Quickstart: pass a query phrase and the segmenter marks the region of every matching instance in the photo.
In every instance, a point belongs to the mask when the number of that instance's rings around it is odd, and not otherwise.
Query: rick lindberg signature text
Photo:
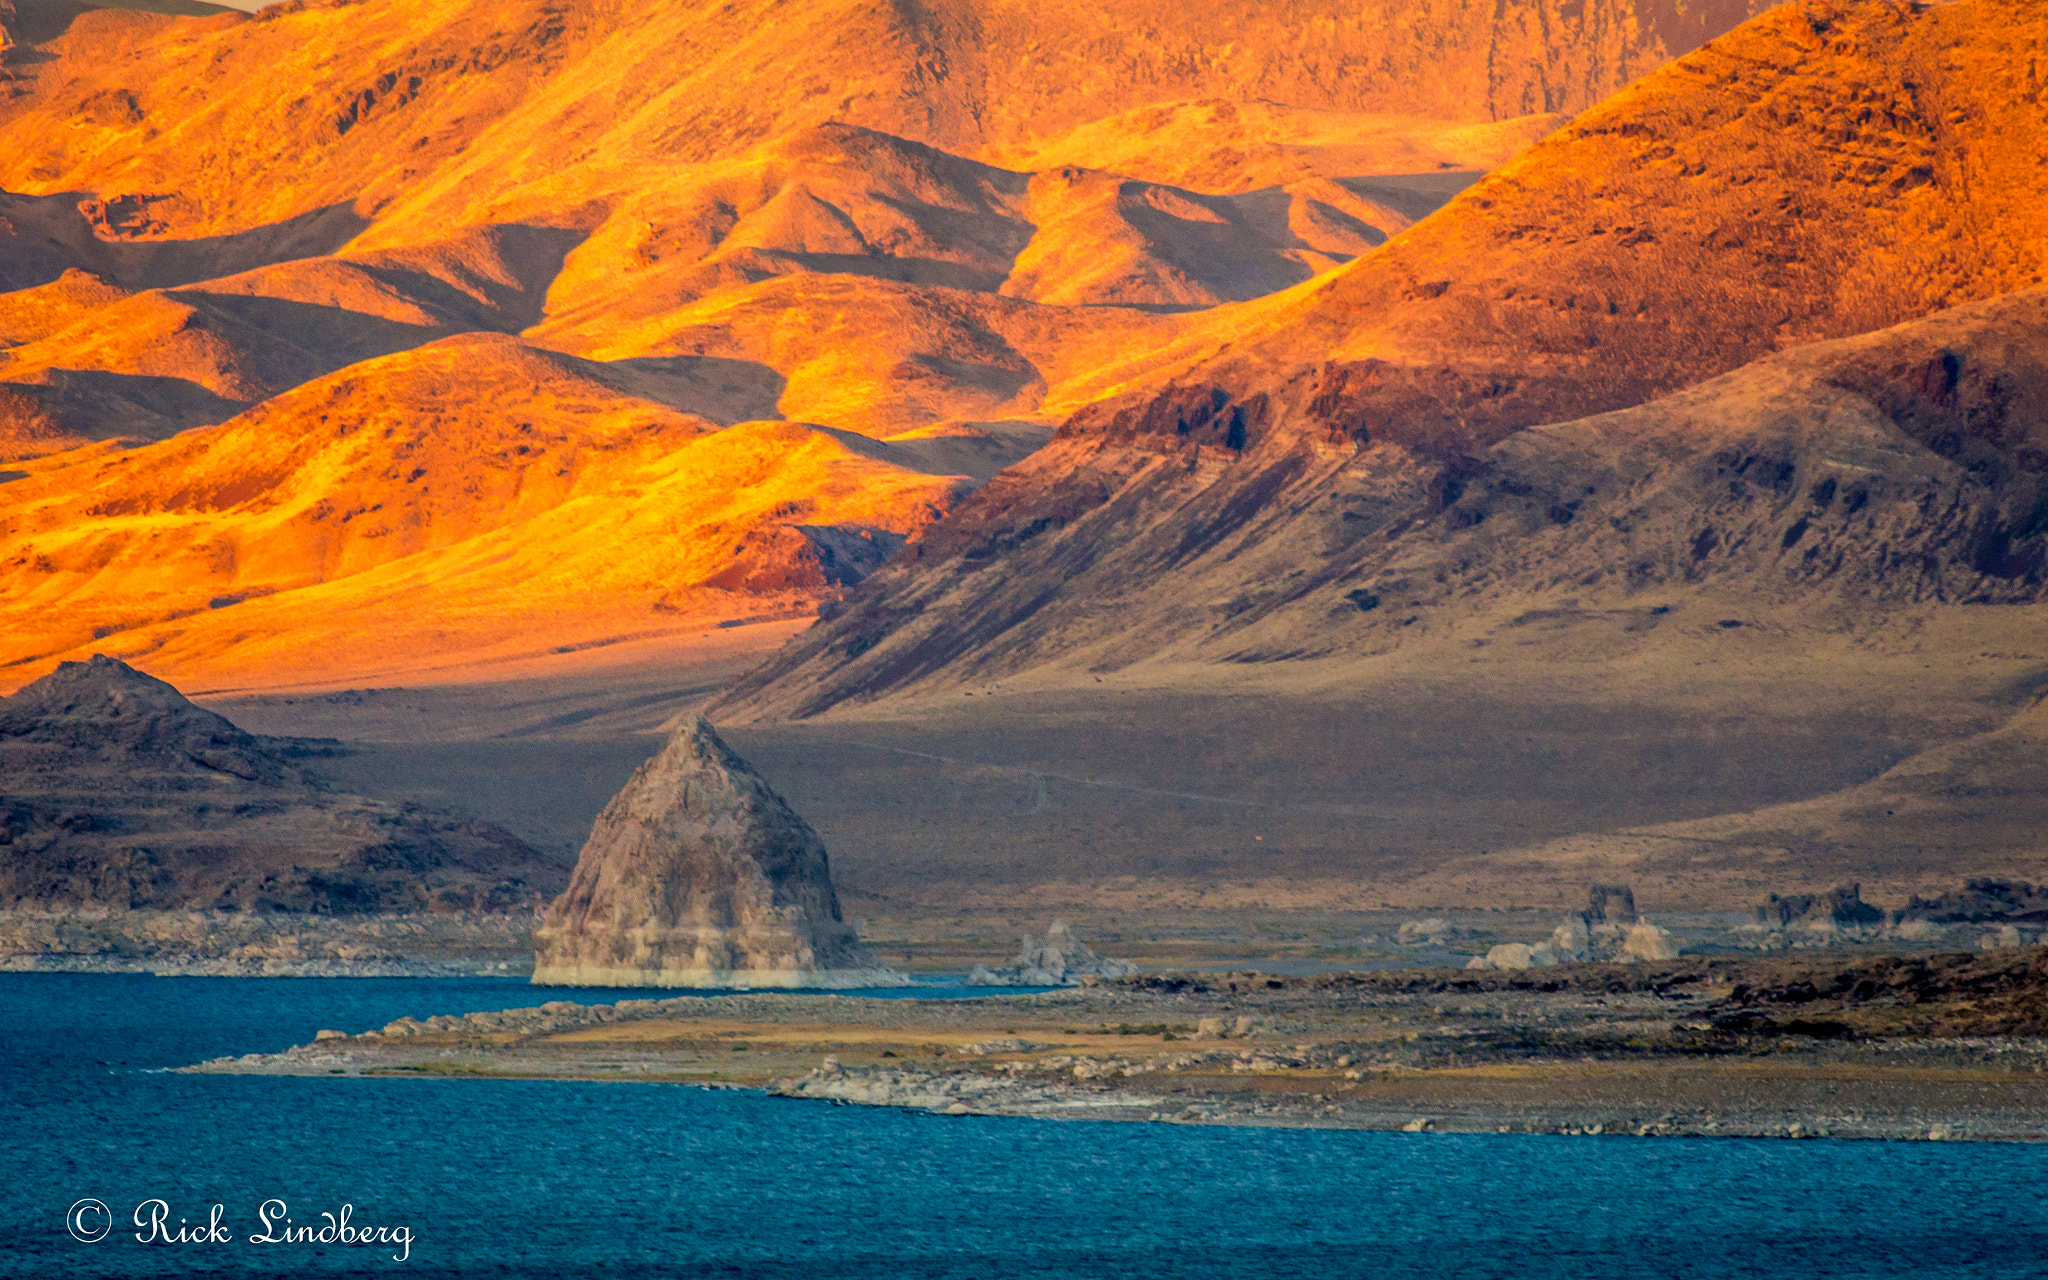
[[[407,1262],[415,1238],[410,1226],[366,1226],[355,1223],[353,1205],[343,1204],[338,1213],[322,1212],[306,1223],[295,1222],[285,1201],[269,1198],[259,1206],[256,1216],[260,1230],[241,1238],[244,1244],[397,1247],[389,1256],[393,1262]],[[141,1244],[184,1245],[223,1245],[237,1243],[237,1237],[224,1226],[225,1206],[212,1204],[206,1221],[197,1224],[181,1217],[172,1222],[170,1205],[162,1199],[146,1199],[133,1211],[134,1239]],[[95,1198],[76,1202],[68,1213],[66,1226],[72,1236],[85,1244],[105,1239],[112,1232],[113,1214],[107,1205]]]

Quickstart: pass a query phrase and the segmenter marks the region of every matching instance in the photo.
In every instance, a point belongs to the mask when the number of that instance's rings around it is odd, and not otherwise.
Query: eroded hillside
[[[1042,443],[1054,424],[1204,339],[1203,316],[1273,298],[1380,248],[1566,117],[1768,4],[1526,0],[1486,9],[1420,0],[1296,7],[1284,22],[1242,0],[1055,10],[979,0],[880,11],[844,3],[563,7],[540,0],[275,5],[251,17],[182,1],[103,10],[25,0],[14,9],[0,102],[0,473],[0,661],[16,683],[90,644],[183,677],[337,678],[381,652],[514,653],[803,612],[842,592],[981,481]]]
[[[2032,142],[2048,127],[2033,50],[2048,51],[2048,19],[2033,5],[1969,0],[1931,9],[1889,3],[1788,5],[1670,66],[1538,144],[1383,249],[1298,289],[1196,318],[1126,394],[1078,412],[1049,447],[978,493],[827,623],[800,638],[735,693],[733,710],[805,714],[935,681],[952,685],[1039,670],[1076,676],[1155,659],[1296,660],[1417,642],[1426,604],[1517,598],[1519,613],[1565,595],[1619,609],[1648,589],[1720,582],[1855,616],[1854,600],[2034,602],[2043,590],[2040,295],[2044,248],[2036,232],[2048,193]],[[1960,305],[1925,324],[1838,345],[1850,336]],[[1526,436],[1518,431],[1642,405],[1639,409]],[[1702,396],[1723,398],[1679,423],[1670,416]],[[1676,391],[1752,363],[1733,383]],[[1592,438],[1577,454],[1532,458]]]

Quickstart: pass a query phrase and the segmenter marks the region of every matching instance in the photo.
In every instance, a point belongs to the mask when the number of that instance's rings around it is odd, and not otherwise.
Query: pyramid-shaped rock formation
[[[496,826],[336,791],[304,768],[308,743],[255,736],[189,701],[175,687],[103,654],[69,663],[0,702],[0,909],[41,911],[222,909],[321,913],[530,910],[563,882],[563,868]]]
[[[854,929],[843,922],[823,843],[812,828],[702,719],[678,729],[655,757],[642,766],[597,818],[567,891],[552,904],[537,935],[535,984],[689,987],[859,987],[907,985],[905,976],[881,967],[859,947]]]

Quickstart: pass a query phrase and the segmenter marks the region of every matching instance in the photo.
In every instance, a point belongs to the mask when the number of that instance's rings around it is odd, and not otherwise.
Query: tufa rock
[[[1617,959],[1628,962],[1669,960],[1676,958],[1681,954],[1668,931],[1645,920],[1641,920],[1629,930]]]
[[[1631,961],[1673,959],[1680,954],[1668,931],[1637,915],[1629,927],[1604,922],[1589,928],[1590,912],[1569,916],[1548,938],[1534,944],[1504,943],[1493,946],[1485,955],[1472,957],[1464,967],[1471,970],[1514,971],[1591,961]],[[1627,910],[1633,912],[1632,896],[1625,900]],[[1599,906],[1600,886],[1595,888],[1595,906]],[[1617,902],[1611,897],[1607,904],[1613,910]]]
[[[1011,965],[996,970],[977,964],[965,980],[966,985],[1007,986],[1078,986],[1084,977],[1119,978],[1135,974],[1138,966],[1128,961],[1103,958],[1075,937],[1065,922],[1054,920],[1042,941],[1036,941],[1028,935],[1022,941],[1019,953]]]
[[[1756,922],[1768,929],[1779,929],[1798,923],[1824,928],[1861,928],[1881,924],[1884,918],[1884,912],[1860,899],[1860,884],[1851,883],[1837,886],[1819,895],[1769,895],[1766,902],[1755,907]]]
[[[1405,921],[1395,932],[1396,945],[1442,947],[1450,942],[1467,934],[1468,930],[1440,917],[1433,917],[1425,919]]]
[[[1536,944],[1510,943],[1495,945],[1483,956],[1474,956],[1466,965],[1467,969],[1512,971],[1589,961],[1602,957],[1583,914],[1573,914],[1557,927],[1549,938]]]
[[[1466,968],[1476,970],[1524,970],[1537,967],[1550,967],[1560,963],[1556,953],[1547,943],[1541,944],[1507,943],[1493,946],[1484,956],[1475,956],[1467,963]]]
[[[1594,884],[1589,888],[1589,904],[1585,919],[1590,926],[1612,925],[1625,927],[1634,925],[1639,918],[1631,887]]]
[[[911,985],[907,976],[880,966],[859,947],[854,929],[844,922],[829,872],[827,851],[815,831],[702,719],[676,730],[659,753],[641,767],[598,816],[566,891],[550,905],[536,934],[535,984],[684,987],[866,987]]]
[[[1557,953],[1560,963],[1581,962],[1594,958],[1594,945],[1589,926],[1583,915],[1572,915],[1555,929],[1548,945]]]
[[[2013,925],[2007,924],[1979,939],[1978,944],[1979,949],[1987,951],[2020,948],[2031,944],[2031,938]]]

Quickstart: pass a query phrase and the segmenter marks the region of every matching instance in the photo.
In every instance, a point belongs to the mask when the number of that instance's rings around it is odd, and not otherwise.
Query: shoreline
[[[62,954],[0,956],[0,973],[70,973],[127,974],[163,977],[289,978],[449,978],[482,977],[529,978],[529,973],[508,963],[480,958],[443,961],[397,958],[361,961],[329,959],[286,960],[276,959],[234,959],[215,957],[137,958]]]
[[[1409,1131],[1806,1138],[2048,1140],[2048,1037],[2028,1012],[2048,988],[2048,951],[2020,957],[1925,956],[1882,970],[1852,965],[1819,973],[1780,961],[1578,965],[1512,973],[1454,970],[1379,971],[1294,978],[1255,973],[1152,975],[1042,993],[910,1000],[835,994],[705,994],[587,1006],[557,999],[533,1008],[401,1020],[359,1035],[325,1030],[311,1045],[178,1068],[189,1073],[338,1077],[599,1080],[759,1088],[776,1098],[966,1115]],[[1897,999],[1909,983],[1942,988],[1929,999]],[[1815,996],[1831,971],[1847,996]],[[1872,973],[1893,975],[1890,995]]]
[[[402,977],[533,976],[536,972],[533,932],[540,918],[533,912],[339,914],[146,909],[123,911],[0,910],[0,972],[92,972],[231,977]],[[1148,916],[1084,931],[1105,953],[1130,958],[1145,972],[1224,972],[1247,968],[1293,976],[1361,970],[1400,970],[1469,965],[1501,943],[1542,944],[1552,938],[1555,915],[1533,910],[1512,913],[1441,911],[1419,920],[1411,912],[1391,911],[1294,919],[1277,940],[1262,920],[1233,932],[1211,922],[1163,930]],[[1757,930],[1724,913],[1714,916],[1660,915],[1653,918],[1686,957],[1721,960],[1802,959],[1847,963],[1860,958],[1987,947],[1997,929],[1988,923],[1945,925],[1931,937],[1905,937],[1895,929]],[[893,985],[907,975],[912,985],[994,964],[1015,949],[1015,934],[984,921],[949,919],[916,941],[895,919],[863,922],[863,944],[877,959],[873,974],[827,971],[800,980],[805,989]],[[607,970],[594,973],[562,971],[565,981],[537,985],[639,987],[651,990],[754,989],[800,984],[777,973],[688,971],[657,975]]]
[[[538,916],[531,912],[366,913],[353,915],[196,910],[136,910],[97,912],[0,912],[0,972],[147,973],[163,976],[274,977],[422,977],[524,976],[533,970],[531,933]]]

